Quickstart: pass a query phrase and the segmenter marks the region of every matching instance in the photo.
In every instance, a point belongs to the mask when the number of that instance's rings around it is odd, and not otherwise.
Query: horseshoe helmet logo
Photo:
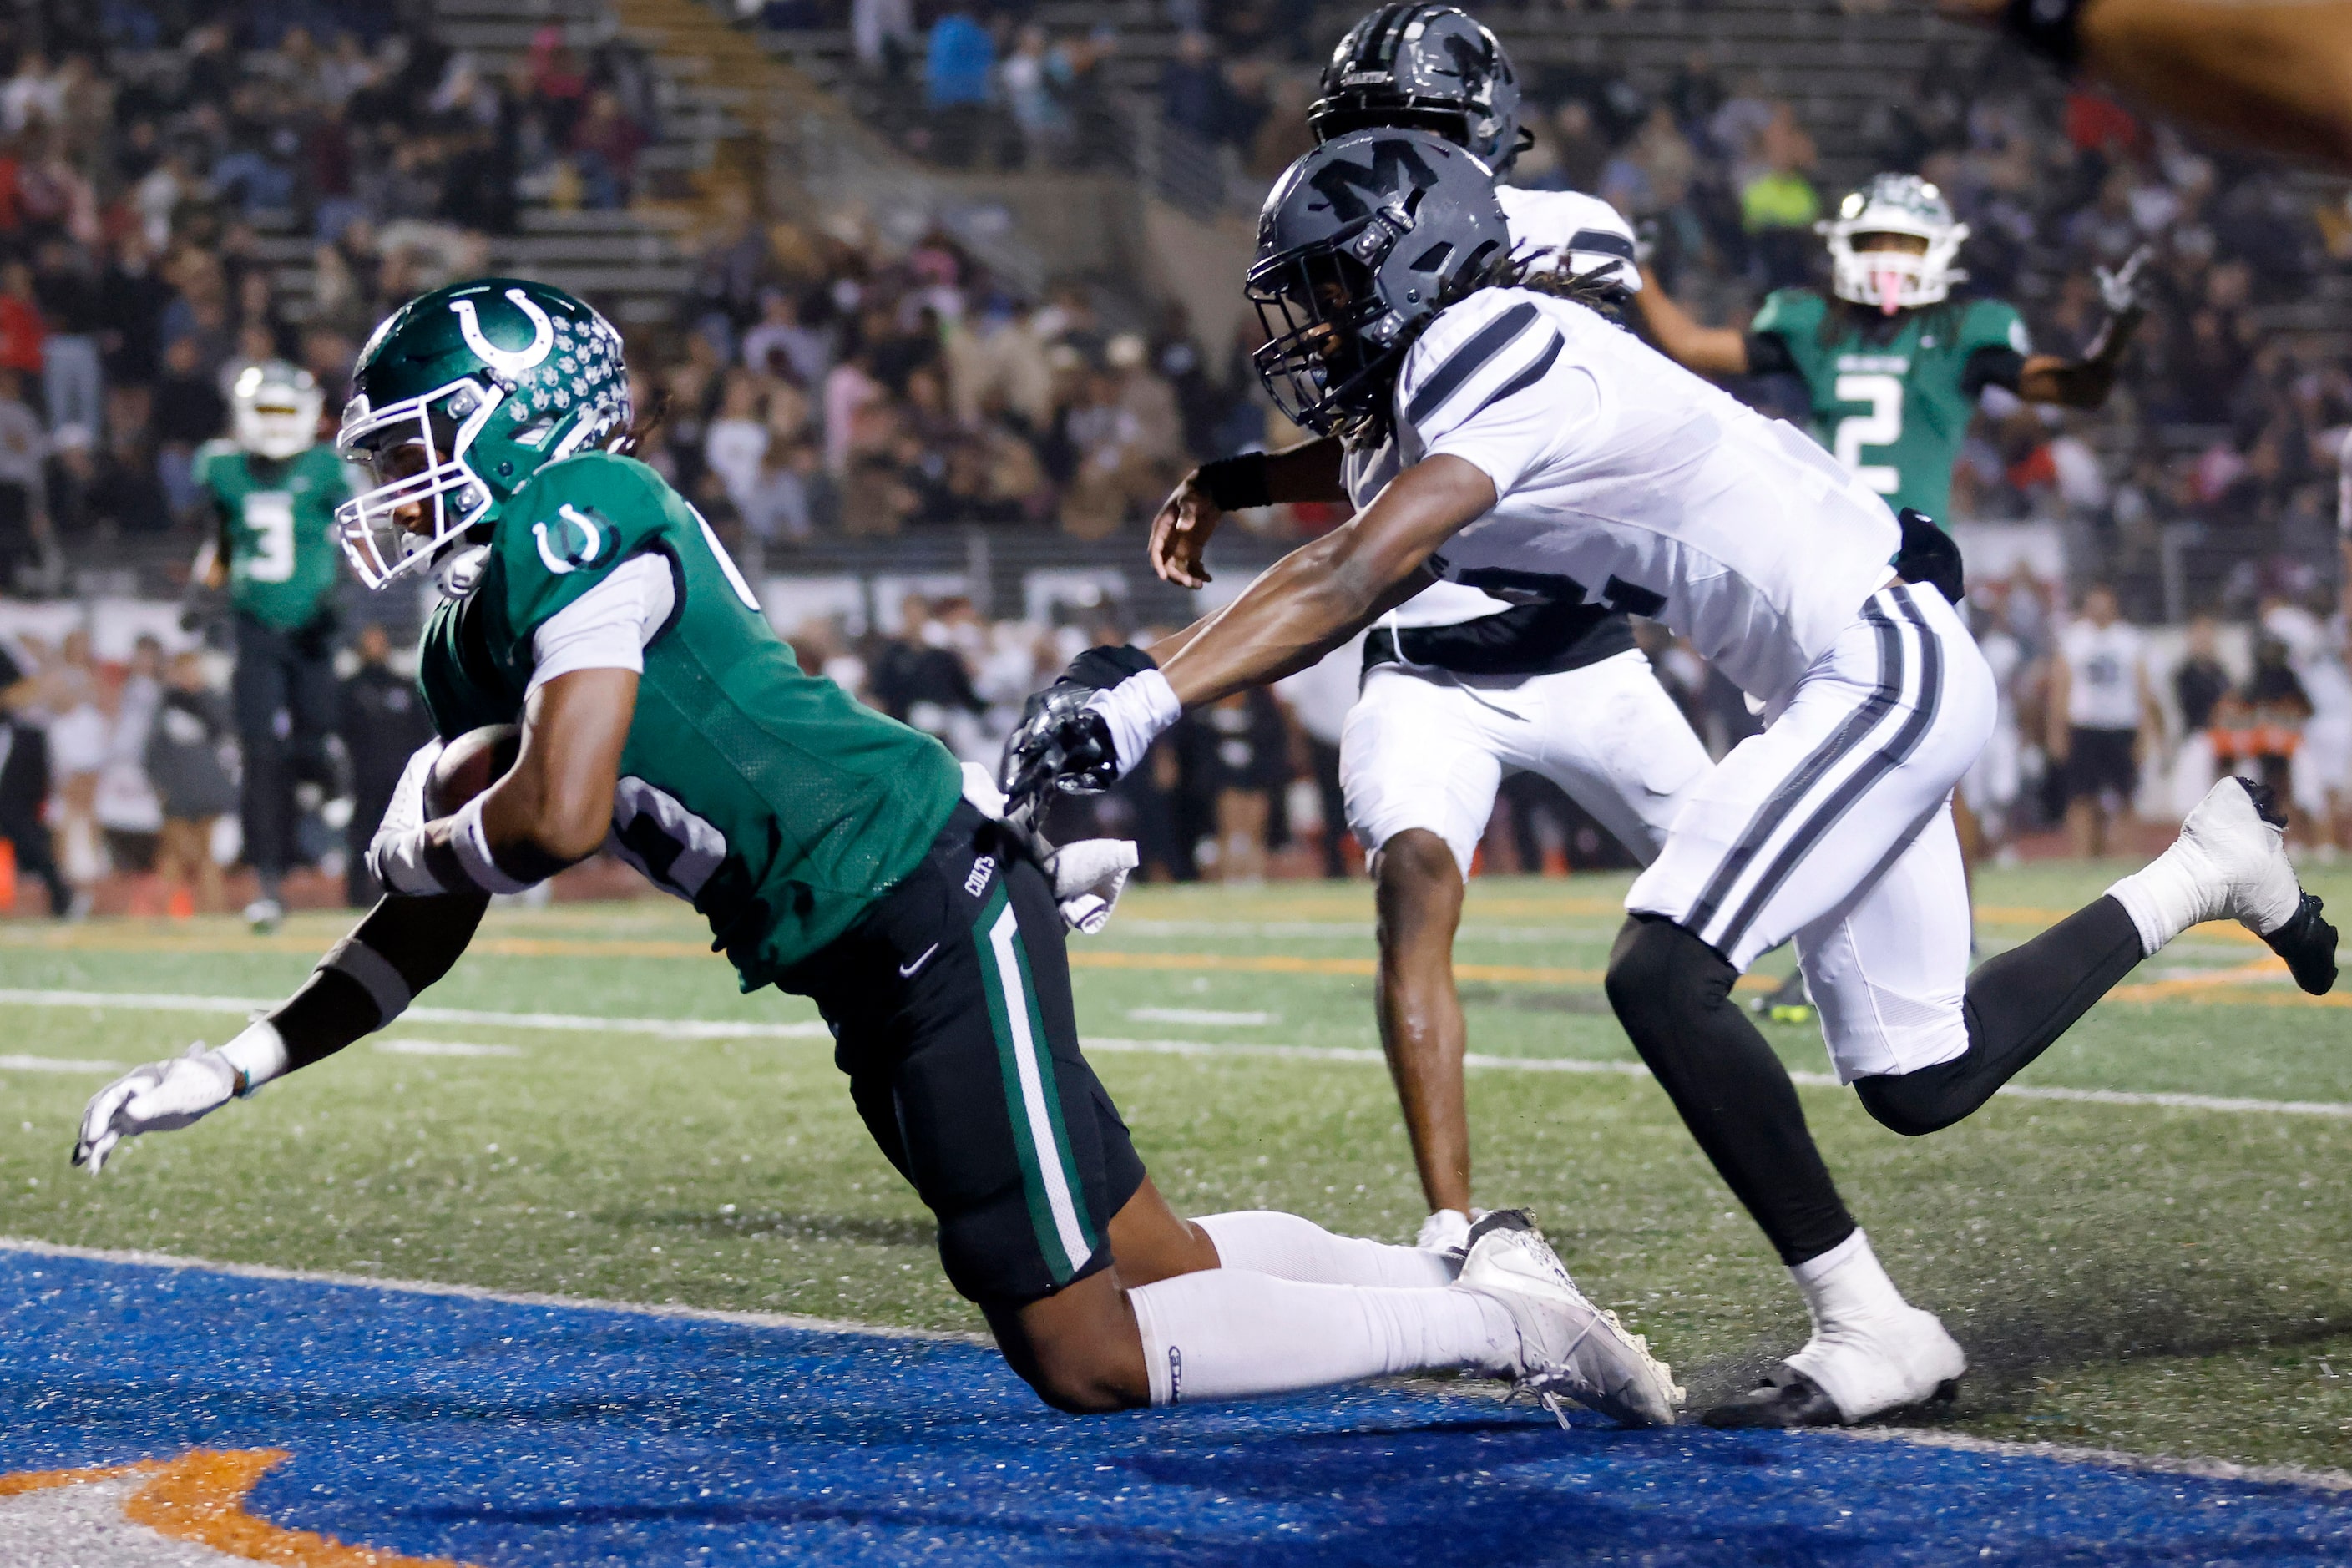
[[[554,345],[554,326],[547,314],[520,289],[509,288],[503,296],[525,314],[532,322],[533,337],[530,346],[519,351],[502,349],[490,342],[479,324],[474,300],[461,298],[450,301],[449,310],[458,317],[461,332],[467,348],[482,360],[499,378],[511,384],[547,360]]]

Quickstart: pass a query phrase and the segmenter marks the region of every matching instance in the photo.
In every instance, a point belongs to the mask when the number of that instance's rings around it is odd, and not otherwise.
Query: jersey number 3
[[[242,563],[242,575],[252,582],[282,583],[292,578],[296,565],[294,506],[291,495],[284,492],[262,491],[247,495],[242,508],[243,521],[252,537],[252,549]]]
[[[1833,446],[1836,458],[1879,495],[1892,495],[1901,488],[1901,471],[1892,465],[1863,463],[1862,449],[1866,447],[1885,448],[1899,443],[1903,431],[1904,386],[1900,377],[1885,374],[1840,374],[1834,382],[1834,394],[1839,403],[1868,403],[1871,412],[1842,418],[1835,429]]]

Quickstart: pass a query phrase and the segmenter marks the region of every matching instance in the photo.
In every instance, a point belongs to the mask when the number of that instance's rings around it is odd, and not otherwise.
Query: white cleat
[[[2283,844],[2286,819],[2269,787],[2228,776],[2218,782],[2184,820],[2179,839],[2166,852],[2193,881],[2200,899],[2200,920],[2235,919],[2263,939],[2286,962],[2299,986],[2314,994],[2326,994],[2336,980],[2336,930],[2321,917],[2321,900],[2303,890]]]
[[[1734,1428],[1772,1428],[1851,1425],[1890,1411],[1955,1397],[1958,1381],[1967,1369],[1966,1354],[1932,1312],[1906,1306],[1893,1314],[1822,1329],[1757,1389],[1707,1410],[1701,1418],[1706,1426]]]
[[[285,912],[281,904],[275,900],[260,898],[248,904],[243,911],[243,917],[255,934],[266,935],[274,932],[282,921]]]
[[[1514,1393],[1530,1393],[1566,1426],[1558,1401],[1568,1397],[1628,1426],[1672,1426],[1684,1392],[1673,1383],[1671,1368],[1650,1354],[1644,1338],[1626,1332],[1613,1313],[1599,1309],[1583,1295],[1525,1210],[1491,1211],[1470,1229],[1468,1251],[1457,1282],[1499,1303],[1508,1312],[1520,1338]]]

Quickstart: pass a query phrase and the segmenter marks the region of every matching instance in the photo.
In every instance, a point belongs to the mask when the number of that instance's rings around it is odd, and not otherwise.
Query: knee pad
[[[1732,1005],[1728,997],[1738,973],[1721,954],[1687,930],[1660,917],[1636,915],[1628,921],[1612,949],[1604,984],[1613,1010],[1646,1059],[1658,1043],[1674,1038],[1706,1012]]]

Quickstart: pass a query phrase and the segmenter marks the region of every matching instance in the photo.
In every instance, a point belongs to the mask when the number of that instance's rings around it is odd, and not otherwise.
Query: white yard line
[[[416,1006],[401,1015],[406,1023],[457,1024],[571,1032],[643,1034],[675,1039],[829,1039],[830,1032],[821,1021],[772,1024],[499,1012]],[[2016,1100],[2352,1120],[2352,1102],[2284,1100],[2181,1093],[2010,1085],[1999,1096]],[[267,1005],[231,996],[0,989],[0,1005],[247,1015]],[[1087,1050],[1099,1053],[1286,1058],[1381,1065],[1384,1056],[1373,1049],[1093,1037],[1083,1041]],[[1648,1068],[1635,1062],[1470,1053],[1465,1066],[1484,1070],[1648,1077]],[[11,1061],[55,1064],[27,1070],[108,1069],[112,1063],[68,1063],[61,1058],[0,1058],[0,1070]],[[1795,1071],[1792,1080],[1807,1087],[1838,1087],[1829,1074]]]
[[[409,1023],[491,1026],[550,1031],[645,1034],[680,1039],[763,1038],[799,1039],[830,1038],[830,1032],[821,1021],[774,1023],[617,1017],[476,1010],[420,1005],[408,1008],[400,1017]],[[42,990],[0,989],[0,1005],[191,1013],[216,1013],[249,1016],[276,1005],[275,1002],[216,995]]]
[[[0,1071],[65,1072],[121,1071],[124,1064],[96,1059],[56,1058],[16,1054],[0,1055]]]
[[[2006,1458],[2030,1458],[2226,1481],[2289,1485],[2336,1492],[2352,1491],[2352,1472],[2293,1465],[2243,1465],[2223,1460],[2144,1455],[2083,1446],[1997,1440],[1942,1430],[1867,1426],[1833,1429],[1843,1436],[1855,1439],[1902,1442]]]

